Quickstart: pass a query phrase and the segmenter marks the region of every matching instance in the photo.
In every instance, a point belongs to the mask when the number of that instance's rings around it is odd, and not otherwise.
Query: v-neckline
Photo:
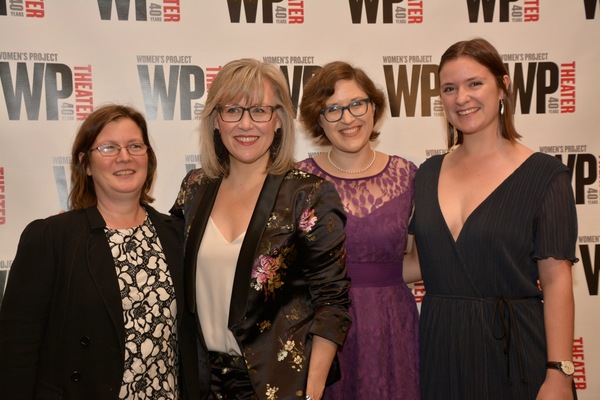
[[[465,228],[471,219],[473,215],[477,213],[485,204],[489,202],[491,198],[517,174],[523,167],[527,163],[537,154],[537,152],[533,152],[511,173],[497,186],[473,209],[465,219],[463,224],[458,232],[457,237],[454,237],[442,210],[441,204],[439,198],[439,184],[442,165],[446,154],[441,158],[438,169],[437,178],[435,184],[435,194],[438,211],[448,234],[456,245],[459,241]]]
[[[237,237],[230,241],[225,237],[220,229],[216,223],[213,219],[212,216],[209,216],[209,222],[214,229],[218,234],[222,240],[222,241],[228,245],[237,245],[245,237],[247,230],[244,231],[237,236]]]

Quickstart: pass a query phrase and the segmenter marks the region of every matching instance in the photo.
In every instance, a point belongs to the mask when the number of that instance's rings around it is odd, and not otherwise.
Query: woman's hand
[[[334,342],[319,336],[314,335],[309,367],[306,391],[307,399],[309,398],[313,400],[321,400],[325,389],[326,380],[333,360],[337,351],[337,346]]]
[[[423,279],[422,278],[416,242],[413,235],[408,235],[408,238],[406,250],[403,261],[403,278],[406,284],[417,282]]]
[[[548,360],[558,361],[563,360],[572,360],[572,354],[574,331],[574,302],[571,265],[569,261],[550,258],[538,260],[538,268],[544,301],[544,320],[546,335]],[[553,369],[547,369],[546,378],[538,393],[537,400],[547,400],[552,399],[573,400],[572,387],[573,378],[565,376],[561,371]]]
[[[548,370],[547,372],[546,379],[542,385],[535,400],[573,400],[572,383],[573,378],[565,376],[563,373],[557,370]]]

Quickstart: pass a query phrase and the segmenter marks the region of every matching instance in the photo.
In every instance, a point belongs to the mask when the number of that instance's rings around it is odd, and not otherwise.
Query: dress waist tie
[[[495,340],[503,340],[503,350],[506,360],[507,383],[512,384],[510,376],[510,348],[512,325],[515,324],[514,334],[515,338],[515,347],[517,355],[517,362],[521,379],[523,383],[528,383],[526,379],[522,362],[522,351],[518,327],[516,325],[516,321],[513,307],[511,301],[517,301],[528,300],[528,298],[517,298],[497,297],[495,300],[495,306],[492,321],[492,334]]]
[[[510,377],[510,347],[512,327],[514,323],[515,348],[517,355],[517,362],[521,379],[523,383],[528,383],[526,378],[522,361],[522,348],[520,339],[518,326],[516,324],[516,320],[512,303],[516,301],[525,301],[540,300],[537,298],[528,297],[518,298],[504,297],[500,296],[495,298],[487,297],[482,298],[463,296],[439,295],[427,293],[426,296],[433,297],[478,301],[494,301],[495,305],[491,323],[492,325],[492,335],[494,339],[503,341],[503,352],[506,358],[506,370],[508,383],[512,384]],[[500,328],[496,329],[497,324]]]

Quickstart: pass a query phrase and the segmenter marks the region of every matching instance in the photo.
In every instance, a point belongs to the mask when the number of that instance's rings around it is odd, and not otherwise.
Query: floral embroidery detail
[[[197,169],[192,171],[182,184],[176,200],[176,204],[183,209],[184,204],[190,200],[193,196],[195,191],[200,187],[200,185],[208,183],[209,180],[201,169]]]
[[[266,224],[266,229],[271,229],[279,227],[287,230],[292,231],[295,225],[291,224],[282,225],[280,224],[285,220],[285,216],[289,214],[291,209],[286,208],[282,211],[273,211],[269,217]]]
[[[266,227],[270,229],[277,227],[283,219],[283,215],[279,212],[275,211],[271,213],[267,222]]]
[[[188,212],[189,204],[191,203],[191,199],[195,196],[197,191],[204,185],[208,184],[212,179],[208,178],[202,169],[195,169],[188,174],[182,183],[174,206],[174,214],[182,216]],[[185,218],[186,220],[185,233],[186,237],[189,236],[192,218]]]
[[[277,399],[276,392],[280,389],[277,387],[271,387],[270,384],[267,384],[267,388],[266,392],[267,400],[275,400]]]
[[[291,311],[291,314],[286,314],[285,316],[288,321],[296,321],[300,319],[300,315],[298,310],[295,308],[294,307]]]
[[[270,329],[271,325],[271,322],[267,320],[266,320],[256,324],[260,327],[259,328],[260,333],[262,333],[266,330]]]
[[[290,367],[298,372],[301,372],[303,367],[303,363],[306,358],[304,354],[302,343],[297,344],[292,340],[288,340],[284,343],[280,338],[279,340],[283,347],[283,348],[278,351],[277,358],[279,362],[283,361],[290,356],[290,360],[287,361],[292,364]]]
[[[337,225],[333,219],[331,218],[329,218],[327,222],[327,233],[329,234],[333,233],[336,229]]]
[[[302,170],[296,169],[294,169],[289,171],[286,175],[284,179],[303,179],[307,178],[311,175],[310,174]]]
[[[309,233],[315,225],[318,219],[315,214],[315,209],[305,209],[302,214],[300,218],[299,225],[300,230],[305,233]]]
[[[284,285],[282,278],[283,272],[280,270],[288,268],[285,261],[286,255],[290,250],[289,248],[285,248],[281,251],[276,248],[268,255],[261,254],[257,260],[253,267],[252,274],[253,281],[250,286],[257,291],[263,291],[266,298],[274,294],[275,290]]]

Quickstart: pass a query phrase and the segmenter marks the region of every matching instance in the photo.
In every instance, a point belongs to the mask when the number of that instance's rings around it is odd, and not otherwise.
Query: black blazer
[[[254,390],[260,399],[270,398],[275,391],[278,399],[298,399],[304,397],[313,335],[324,337],[341,346],[351,323],[348,292],[350,284],[345,265],[344,229],[346,218],[339,196],[334,186],[325,180],[298,170],[292,170],[284,175],[267,175],[243,241],[237,263],[230,304],[228,325],[243,353]],[[192,313],[196,311],[195,288],[198,252],[221,181],[208,179],[200,169],[190,171],[184,179],[176,202],[170,213],[185,219],[185,268],[186,304]],[[210,367],[204,353],[200,358],[201,388],[209,390]],[[329,382],[339,379],[337,359],[330,369]],[[200,326],[198,333],[206,351]]]
[[[0,397],[4,400],[53,399],[118,399],[124,371],[124,327],[121,297],[113,260],[104,231],[105,223],[97,208],[91,207],[33,221],[23,232],[10,273],[0,312]],[[198,398],[198,379],[197,356],[194,321],[184,307],[181,224],[177,219],[159,213],[151,207],[146,206],[149,217],[159,236],[174,284],[177,303],[178,335],[180,355],[180,386],[184,398]]]

